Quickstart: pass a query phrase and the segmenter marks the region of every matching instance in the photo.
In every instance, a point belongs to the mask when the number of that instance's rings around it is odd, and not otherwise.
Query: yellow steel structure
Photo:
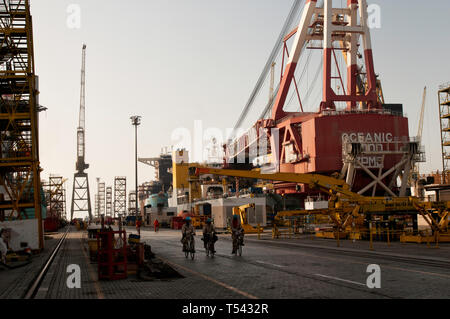
[[[192,222],[193,227],[197,229],[202,228],[205,224],[208,217],[209,216],[200,215],[199,210],[199,205],[195,205],[193,208],[191,219],[192,218],[191,224]]]
[[[414,204],[417,210],[422,216],[429,225],[432,230],[436,232],[447,233],[449,232],[450,210],[450,202],[424,202],[420,203],[416,201]]]
[[[233,214],[236,215],[240,215],[241,225],[244,230],[244,233],[248,234],[251,233],[256,233],[261,232],[264,230],[261,228],[259,229],[250,225],[248,222],[247,213],[247,209],[251,208],[255,209],[255,204],[248,204],[237,207],[233,207]]]
[[[67,179],[60,176],[54,176],[50,175],[48,183],[43,183],[42,186],[44,190],[48,209],[47,210],[47,216],[51,215],[60,219],[64,219],[67,218],[66,211],[66,204],[65,183]]]
[[[364,215],[370,213],[383,213],[387,212],[394,213],[405,212],[418,213],[426,217],[434,232],[448,233],[448,219],[450,208],[450,202],[439,202],[427,203],[421,202],[417,197],[366,197],[353,192],[349,190],[349,185],[342,180],[331,177],[314,174],[278,173],[262,173],[258,170],[249,171],[211,168],[189,163],[189,170],[192,182],[194,176],[198,176],[202,174],[212,174],[222,176],[226,176],[288,182],[303,184],[307,184],[312,188],[320,189],[330,195],[329,201],[327,209],[314,210],[307,210],[291,211],[284,216],[295,216],[319,214],[320,215],[328,215],[337,227],[338,232],[349,230],[349,227],[362,227],[364,219]],[[436,216],[440,216],[441,222],[435,222]]]
[[[29,0],[10,0],[0,2],[0,143],[1,147],[0,160],[0,185],[4,191],[0,195],[0,218],[8,220],[34,218],[38,220],[39,246],[42,250],[44,245],[43,238],[41,204],[41,189],[39,159],[38,128],[38,104],[37,100],[38,92],[34,60],[32,18],[30,12]]]
[[[191,177],[195,175],[206,174],[210,174],[235,177],[256,179],[278,181],[282,181],[309,185],[310,188],[319,189],[331,195],[339,194],[349,199],[364,199],[365,197],[351,191],[349,185],[343,180],[342,180],[327,176],[315,174],[276,173],[261,173],[259,169],[250,171],[212,168],[202,166],[194,164],[190,164],[189,167]]]

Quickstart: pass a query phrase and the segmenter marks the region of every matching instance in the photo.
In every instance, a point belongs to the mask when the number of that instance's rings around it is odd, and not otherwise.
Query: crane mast
[[[86,50],[86,46],[84,43],[82,50],[82,57],[81,80],[80,102],[79,125],[77,131],[77,159],[76,168],[78,172],[82,172],[90,166],[85,163],[85,76]]]
[[[419,120],[418,127],[418,131],[416,137],[417,142],[421,147],[422,143],[422,139],[424,122],[424,116],[426,104],[427,87],[425,86],[424,88],[421,107]],[[419,162],[416,162],[413,167],[412,174],[410,178],[410,183],[416,185],[414,186],[418,189],[419,187],[418,182],[420,178],[420,169]]]
[[[81,83],[80,100],[80,106],[79,121],[77,129],[77,152],[76,171],[74,175],[71,210],[71,220],[72,220],[75,212],[87,214],[92,221],[92,217],[89,186],[88,174],[84,171],[89,168],[89,165],[85,163],[85,84],[86,62],[86,45],[83,43],[82,52]]]

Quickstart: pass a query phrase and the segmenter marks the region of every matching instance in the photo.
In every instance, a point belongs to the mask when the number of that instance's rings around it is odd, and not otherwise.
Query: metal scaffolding
[[[30,13],[29,0],[13,0],[0,2],[0,145],[1,149],[0,158],[0,185],[3,190],[0,196],[0,220],[8,220],[38,218],[39,247],[43,249],[43,237],[41,205],[41,187],[39,161],[38,126],[38,113],[39,109],[38,96],[38,82],[35,73],[33,41],[32,18]]]
[[[63,193],[62,198],[63,208],[64,216],[66,220],[70,220],[69,219],[67,208],[67,204],[66,187],[66,183],[63,184],[62,195]]]
[[[443,182],[444,184],[449,182],[447,176],[450,170],[450,112],[450,83],[440,86],[438,93],[439,109],[440,124],[441,136],[442,164],[443,170],[442,174],[443,176]]]
[[[106,187],[106,216],[108,217],[112,217],[112,187],[108,186],[110,187]]]
[[[129,192],[128,201],[128,216],[132,216],[136,214],[136,191],[133,190]]]
[[[126,214],[126,177],[115,177],[114,184],[114,218],[121,216],[124,217]]]
[[[66,218],[66,206],[65,185],[66,179],[63,179],[63,177],[59,176],[50,175],[49,180],[43,184],[43,188],[46,196],[47,208],[47,216],[55,217],[61,219]]]
[[[94,196],[95,206],[94,211],[94,215],[97,219],[99,216],[99,205],[98,194],[95,194]]]
[[[105,184],[104,182],[100,182],[98,185],[98,201],[99,213],[98,217],[100,217],[105,215]]]

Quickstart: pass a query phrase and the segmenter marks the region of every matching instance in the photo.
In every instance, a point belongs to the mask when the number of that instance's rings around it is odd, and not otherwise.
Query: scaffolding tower
[[[67,208],[67,204],[66,187],[66,183],[63,183],[62,196],[62,200],[64,216],[66,220],[70,220],[69,219]]]
[[[94,215],[97,218],[99,218],[100,214],[99,216],[99,205],[98,194],[95,194],[94,197],[95,204]]]
[[[54,175],[50,175],[49,180],[43,184],[43,188],[46,196],[47,208],[47,216],[55,217],[61,219],[66,218],[66,208],[65,183],[66,179],[63,179],[63,177]]]
[[[114,218],[121,216],[123,217],[126,216],[126,177],[124,177],[116,176],[114,182]]]
[[[105,214],[105,184],[104,182],[100,182],[98,185],[98,201],[99,213],[98,217],[104,216]]]
[[[42,223],[41,190],[38,137],[38,114],[39,110],[38,95],[38,82],[35,73],[32,21],[30,10],[29,0],[10,0],[0,2],[0,145],[1,149],[0,158],[0,185],[2,189],[0,196],[0,220],[38,219],[39,248],[44,248]]]
[[[108,186],[107,188],[106,186],[106,216],[108,217],[112,217],[112,187]]]
[[[129,192],[128,201],[128,216],[134,216],[136,213],[136,191],[133,190]]]
[[[441,137],[442,163],[442,164],[443,172],[442,170],[443,182],[445,184],[450,182],[448,176],[450,169],[450,83],[444,84],[446,85],[441,85],[438,92],[439,110]]]

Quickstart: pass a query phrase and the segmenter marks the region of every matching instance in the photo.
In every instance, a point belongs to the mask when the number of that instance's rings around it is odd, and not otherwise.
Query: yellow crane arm
[[[198,165],[189,165],[190,175],[212,174],[221,176],[225,176],[256,179],[269,180],[302,184],[306,184],[313,188],[317,188],[329,193],[340,194],[350,199],[356,200],[364,198],[363,196],[351,191],[349,186],[345,181],[331,177],[317,174],[278,173],[261,173],[260,170],[243,170],[221,169],[206,167]]]

